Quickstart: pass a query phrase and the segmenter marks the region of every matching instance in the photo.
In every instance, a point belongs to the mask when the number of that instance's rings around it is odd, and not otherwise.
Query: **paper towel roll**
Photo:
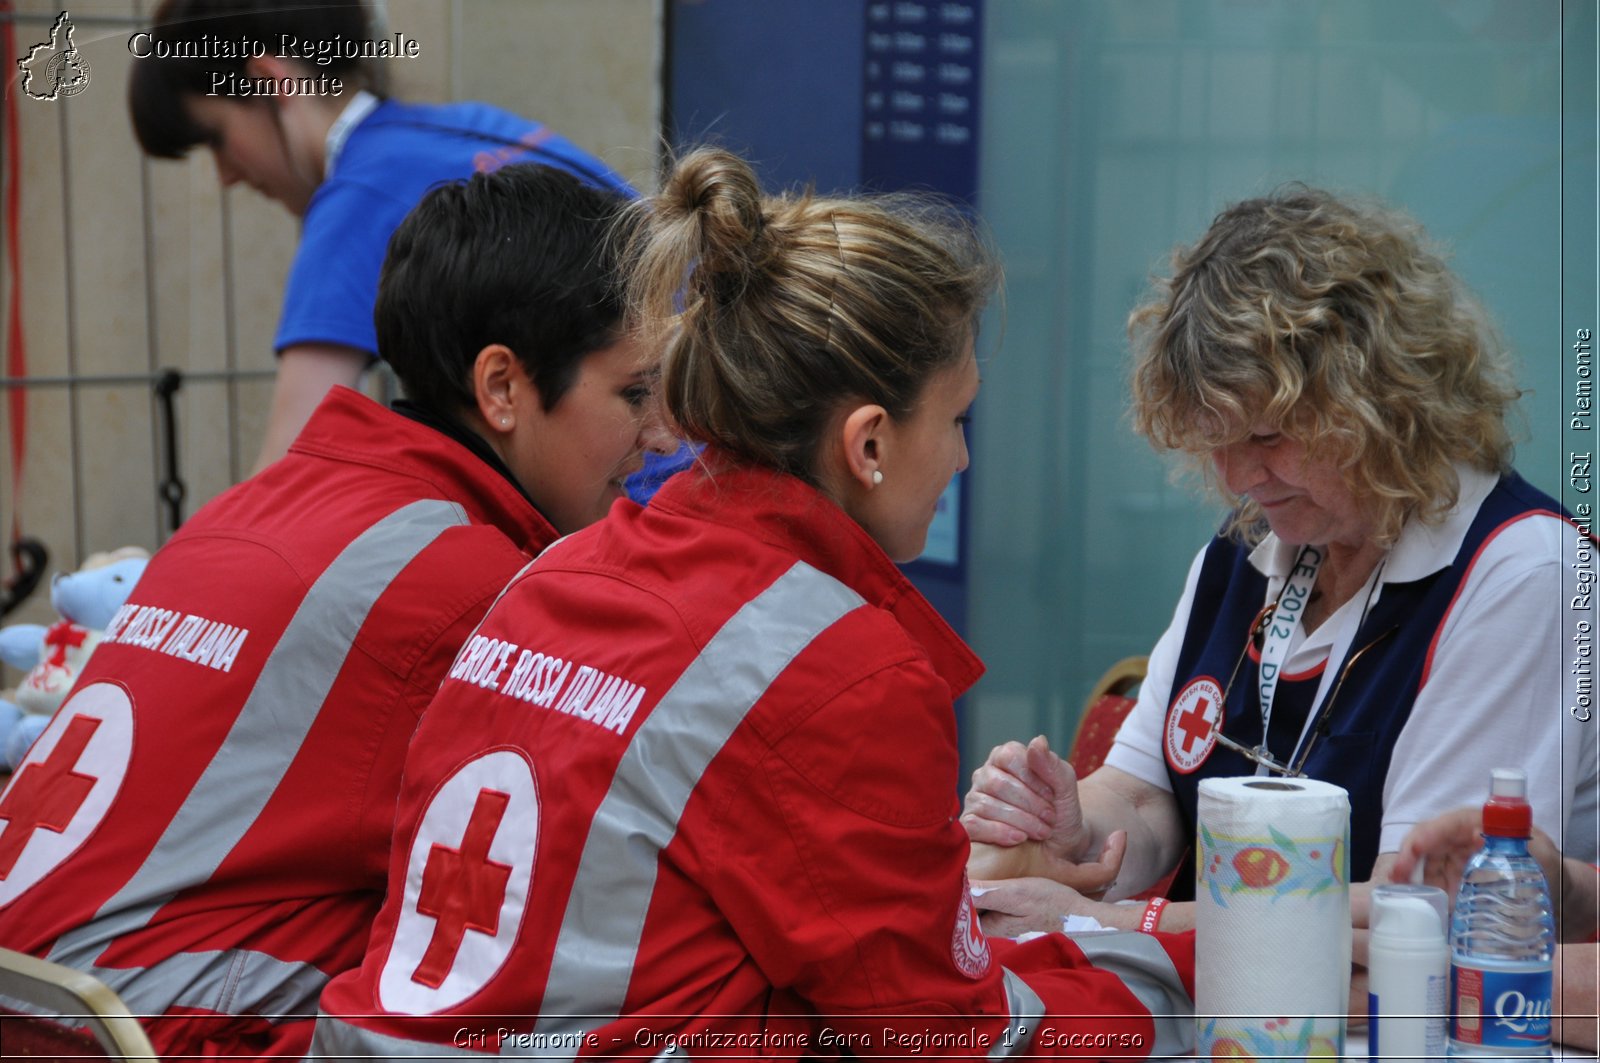
[[[1246,777],[1202,780],[1199,786],[1197,818],[1196,1000],[1197,1054],[1202,1058],[1298,1059],[1343,1053],[1351,958],[1348,849],[1349,801],[1343,788],[1317,780]]]

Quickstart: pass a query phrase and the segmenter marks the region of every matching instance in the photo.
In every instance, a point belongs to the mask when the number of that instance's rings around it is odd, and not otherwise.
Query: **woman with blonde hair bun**
[[[957,819],[958,759],[952,701],[981,675],[982,665],[894,565],[920,553],[941,491],[968,461],[963,425],[979,386],[974,329],[999,272],[971,223],[929,199],[763,196],[747,163],[721,150],[685,156],[638,218],[632,293],[645,334],[667,338],[660,390],[672,419],[705,449],[699,466],[670,480],[647,509],[621,501],[596,528],[564,539],[511,583],[442,687],[412,745],[387,902],[363,968],[325,993],[316,1049],[328,1055],[403,1055],[459,1040],[461,1030],[499,1030],[497,1045],[569,1046],[573,1054],[952,1055],[1059,1054],[1122,1057],[1181,1051],[1188,1042],[1193,939],[1131,934],[1072,941],[1059,932],[1022,945],[985,937],[964,875],[969,843]]]

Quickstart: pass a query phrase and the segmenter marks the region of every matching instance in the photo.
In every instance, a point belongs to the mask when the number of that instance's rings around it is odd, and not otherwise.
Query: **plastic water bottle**
[[[1483,808],[1484,846],[1466,866],[1456,899],[1451,931],[1451,1000],[1450,1055],[1458,1057],[1549,1058],[1554,923],[1548,885],[1527,847],[1533,817],[1526,801],[1526,774],[1518,769],[1494,769],[1490,797]]]

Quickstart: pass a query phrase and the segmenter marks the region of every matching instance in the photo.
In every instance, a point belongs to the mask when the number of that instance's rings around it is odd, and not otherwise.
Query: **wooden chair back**
[[[114,991],[89,974],[5,948],[0,948],[0,996],[29,1005],[35,1010],[24,1011],[0,1004],[0,1038],[6,1057],[70,1059],[95,1058],[156,1061],[157,1057],[145,1032]]]

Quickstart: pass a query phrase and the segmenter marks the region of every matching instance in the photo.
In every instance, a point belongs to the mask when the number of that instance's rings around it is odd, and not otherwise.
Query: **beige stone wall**
[[[452,92],[457,98],[482,99],[540,119],[592,151],[641,189],[653,185],[657,157],[661,85],[660,6],[653,0],[457,0],[450,8],[454,14]],[[397,29],[407,7],[435,8],[426,0],[409,0],[409,4],[391,2],[391,18]]]
[[[153,5],[147,0],[72,0],[77,45],[90,64],[90,85],[72,98],[46,102],[18,96],[21,173],[21,302],[29,378],[41,383],[27,389],[25,456],[18,509],[24,532],[48,544],[54,568],[72,569],[89,553],[129,543],[156,548],[167,532],[157,493],[162,458],[149,375],[167,366],[195,375],[178,395],[180,473],[188,488],[185,514],[242,476],[253,458],[264,421],[273,361],[270,348],[284,276],[294,247],[297,224],[278,207],[244,187],[222,192],[205,151],[179,163],[143,159],[126,118],[124,87],[131,59],[126,42]],[[652,183],[659,129],[661,8],[657,0],[386,0],[388,27],[419,40],[420,57],[392,67],[394,93],[412,99],[483,99],[549,123],[642,186]],[[0,394],[0,523],[9,542],[14,487],[10,408]],[[61,0],[20,0],[15,36],[20,49],[47,38]],[[6,621],[46,620],[49,604],[42,593]]]

